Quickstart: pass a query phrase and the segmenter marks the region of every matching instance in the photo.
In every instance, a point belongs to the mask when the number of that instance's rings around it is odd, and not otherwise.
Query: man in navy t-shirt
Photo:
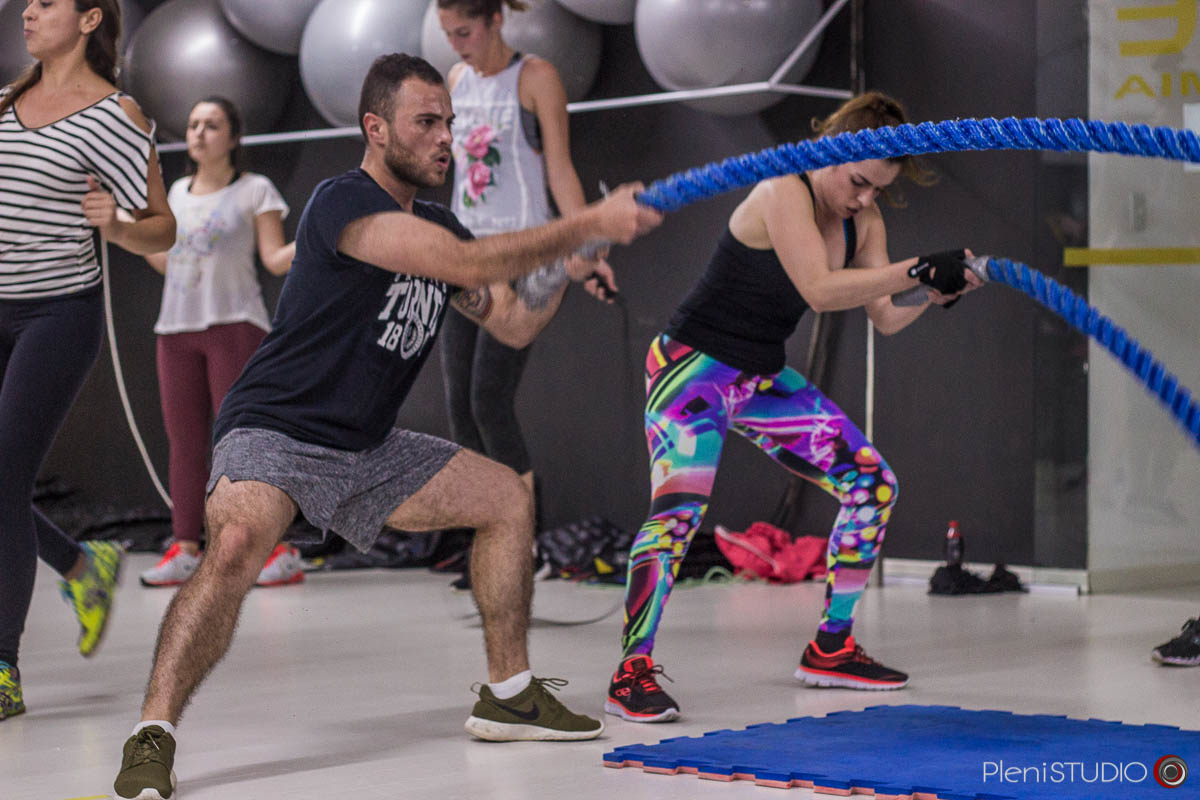
[[[358,110],[367,149],[360,167],[318,185],[298,225],[296,254],[270,332],[223,402],[214,427],[215,443],[207,506],[208,549],[200,567],[173,599],[162,624],[142,721],[127,742],[115,789],[122,798],[173,794],[174,725],[197,686],[228,649],[242,600],[298,510],[322,530],[334,530],[365,551],[384,525],[410,531],[475,527],[471,581],[483,623],[489,675],[465,728],[487,740],[579,740],[599,736],[603,723],[568,711],[529,670],[526,642],[531,592],[532,500],[514,471],[437,437],[393,428],[398,411],[431,347],[449,302],[501,340],[519,346],[532,339],[549,318],[532,313],[513,297],[492,298],[487,284],[512,280],[598,239],[626,243],[661,222],[661,216],[633,200],[638,186],[625,187],[581,212],[539,227],[475,240],[444,207],[414,200],[417,189],[442,185],[451,161],[451,101],[440,74],[424,60],[395,53],[375,60],[365,80]],[[587,279],[596,263],[570,258],[567,271],[574,280]]]

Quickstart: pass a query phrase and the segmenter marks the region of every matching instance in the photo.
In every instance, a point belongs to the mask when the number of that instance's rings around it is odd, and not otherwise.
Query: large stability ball
[[[13,81],[28,66],[33,63],[33,58],[27,52],[24,39],[22,15],[26,5],[25,0],[0,0],[0,85],[5,85]]]
[[[298,54],[305,24],[319,0],[220,0],[221,9],[230,23],[241,33],[257,45],[272,52],[293,56]]]
[[[154,118],[164,133],[179,139],[184,138],[188,114],[195,103],[206,96],[218,94],[229,98],[241,112],[244,133],[268,132],[277,121],[290,94],[294,71],[288,59],[268,53],[248,42],[224,19],[216,0],[170,0],[150,13],[134,36],[127,54],[123,83],[149,117]]]
[[[599,23],[622,25],[629,24],[634,21],[637,0],[557,0],[557,2],[582,18]]]
[[[378,56],[398,52],[416,55],[420,52],[421,21],[426,0],[320,0],[305,26],[300,49],[300,71],[303,84],[313,104],[326,120],[337,126],[354,126],[359,124],[357,112],[363,81],[372,63]]]
[[[821,0],[638,0],[635,19],[635,36],[642,59],[653,78],[667,90],[692,89],[764,81],[774,73],[819,19],[823,11]],[[754,113],[778,102],[784,97],[779,92],[689,101],[690,106],[713,113],[732,115]],[[786,82],[799,82],[814,63],[819,45],[817,40],[784,78]]]
[[[506,6],[504,12],[503,39],[517,51],[538,55],[553,64],[559,70],[569,101],[577,101],[585,97],[594,83],[599,67],[602,44],[602,31],[600,27],[577,16],[551,0],[535,0],[528,11],[512,12]],[[460,60],[448,41],[438,19],[436,0],[430,0],[423,22],[421,34],[421,54],[444,74]]]
[[[136,32],[146,16],[146,11],[138,0],[119,0],[119,6],[121,10],[121,20],[122,32],[118,47],[118,53],[124,53]],[[9,0],[10,3],[18,4],[20,0]]]

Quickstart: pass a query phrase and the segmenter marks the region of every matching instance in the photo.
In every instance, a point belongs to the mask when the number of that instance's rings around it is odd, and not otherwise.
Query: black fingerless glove
[[[919,257],[918,263],[908,270],[909,276],[917,278],[920,282],[943,294],[955,294],[963,290],[967,284],[965,272],[969,267],[965,260],[965,250],[946,251]]]

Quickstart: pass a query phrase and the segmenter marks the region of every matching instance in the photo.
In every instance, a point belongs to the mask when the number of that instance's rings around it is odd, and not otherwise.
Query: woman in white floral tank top
[[[438,0],[439,21],[452,47],[463,60],[449,71],[448,82],[455,114],[453,212],[474,235],[481,236],[540,225],[552,216],[546,189],[560,213],[566,216],[585,206],[584,192],[570,157],[566,93],[556,68],[543,58],[518,53],[502,38],[503,6],[522,12],[528,5],[517,0]],[[514,409],[514,398],[528,355],[528,347],[516,349],[494,338],[455,311],[449,313],[443,325],[441,356],[452,439],[515,469],[534,490],[533,469]],[[567,284],[561,265],[552,265],[515,284],[488,287],[493,294],[513,292],[546,323],[558,309]],[[592,279],[585,286],[592,294],[604,300],[615,287],[611,272],[603,262],[600,274],[605,286]]]

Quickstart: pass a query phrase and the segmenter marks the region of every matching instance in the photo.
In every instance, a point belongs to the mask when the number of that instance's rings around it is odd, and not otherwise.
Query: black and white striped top
[[[0,117],[0,299],[35,299],[71,294],[100,284],[102,277],[93,242],[93,230],[82,213],[81,203],[88,190],[86,178],[90,175],[114,195],[117,206],[127,210],[144,209],[147,204],[147,165],[154,138],[135,125],[120,105],[121,93],[114,93],[91,106],[39,128],[25,128],[11,106]],[[0,88],[0,97],[10,92]]]

